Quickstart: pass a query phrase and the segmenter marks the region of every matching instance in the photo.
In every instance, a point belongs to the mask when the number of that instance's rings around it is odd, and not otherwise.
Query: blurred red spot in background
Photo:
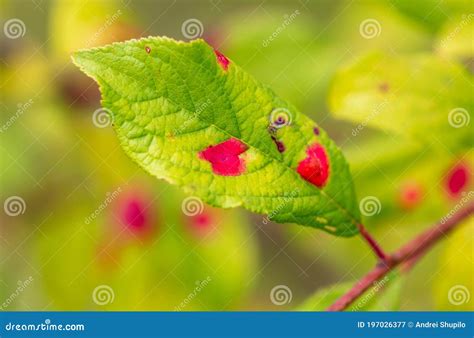
[[[421,185],[417,182],[413,181],[409,181],[402,184],[399,195],[399,202],[402,208],[407,209],[412,209],[419,205],[423,198],[423,189]]]
[[[459,164],[450,169],[446,178],[445,186],[449,194],[454,197],[457,197],[467,185],[470,179],[470,174],[468,166],[464,164]]]
[[[144,205],[142,205],[141,201],[135,200],[130,200],[125,206],[123,213],[123,217],[126,224],[130,227],[135,229],[139,229],[143,228],[146,224],[146,210]]]
[[[380,84],[379,83],[378,89],[383,93],[387,93],[389,89],[389,84],[385,82],[384,82]]]
[[[187,216],[187,223],[192,233],[198,236],[204,236],[214,229],[215,225],[215,218],[213,213],[207,210],[206,210],[201,213],[197,215],[193,216]]]
[[[119,198],[113,221],[118,222],[119,224],[119,232],[125,230],[125,234],[138,236],[141,239],[147,239],[152,237],[152,234],[157,230],[157,215],[156,204],[148,194],[139,190],[132,190],[134,191],[125,192]]]

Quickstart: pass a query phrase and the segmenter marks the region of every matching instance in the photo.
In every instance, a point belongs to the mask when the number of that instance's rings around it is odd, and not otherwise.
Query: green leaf
[[[224,56],[217,56],[211,47],[201,40],[185,43],[166,38],[146,38],[78,52],[74,56],[74,62],[86,73],[99,83],[102,94],[102,103],[112,116],[119,139],[126,153],[144,169],[158,178],[183,187],[186,192],[199,196],[209,204],[225,208],[242,206],[254,212],[268,214],[269,219],[283,223],[291,222],[320,228],[339,236],[351,236],[358,232],[359,213],[349,168],[341,152],[324,131],[306,116],[278,97],[267,87],[259,83],[231,61],[227,64]],[[326,154],[329,164],[328,179],[324,179],[324,169],[311,171],[312,178],[321,179],[314,184],[302,178],[296,170],[300,164],[314,147],[319,147],[316,164],[324,168],[322,152]],[[275,114],[284,118],[278,120]]]
[[[369,55],[340,70],[335,78],[330,94],[329,104],[336,117],[346,119],[358,124],[354,136],[364,132],[364,126],[370,126],[382,129],[400,135],[404,135],[428,145],[439,146],[440,142],[449,149],[455,152],[472,146],[473,123],[469,121],[474,107],[472,92],[472,78],[463,67],[438,57],[427,55],[415,55],[394,57],[378,53]]]

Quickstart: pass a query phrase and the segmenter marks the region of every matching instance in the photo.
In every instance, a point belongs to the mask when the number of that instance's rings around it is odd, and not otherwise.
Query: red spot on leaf
[[[320,135],[320,131],[318,127],[314,127],[313,130],[313,131],[316,136]]]
[[[241,174],[245,171],[245,163],[243,159],[238,156],[249,148],[244,143],[234,138],[230,138],[230,139],[216,145],[207,148],[199,153],[199,157],[211,163],[212,169],[216,174],[224,176],[237,176]]]
[[[217,61],[224,70],[227,71],[228,67],[230,62],[228,58],[217,50],[214,50],[215,56],[216,54]]]
[[[298,164],[297,171],[304,179],[320,188],[326,184],[329,174],[329,163],[327,155],[325,150],[323,146],[319,144],[314,144],[306,150],[307,157]]]
[[[401,188],[399,197],[399,201],[403,209],[412,209],[417,206],[422,201],[423,189],[419,183],[415,182],[408,182],[403,184]]]
[[[455,166],[449,171],[445,184],[447,190],[452,197],[457,197],[467,185],[470,179],[469,174],[469,168],[464,164],[460,164]]]
[[[151,52],[151,48],[147,46],[145,47],[145,51],[149,54]]]

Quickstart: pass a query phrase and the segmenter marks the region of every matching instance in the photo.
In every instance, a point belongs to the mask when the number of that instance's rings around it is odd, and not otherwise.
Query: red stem
[[[345,309],[374,284],[386,275],[400,264],[408,263],[410,267],[416,263],[431,247],[448,234],[464,219],[474,212],[474,204],[470,204],[467,208],[461,210],[453,215],[452,217],[440,222],[433,227],[425,231],[400,248],[386,259],[384,264],[379,264],[359,281],[345,294],[329,307],[327,311],[341,311]]]
[[[376,241],[368,232],[362,224],[358,224],[358,228],[360,232],[360,233],[372,249],[376,255],[382,262],[386,263],[388,257],[377,242]]]

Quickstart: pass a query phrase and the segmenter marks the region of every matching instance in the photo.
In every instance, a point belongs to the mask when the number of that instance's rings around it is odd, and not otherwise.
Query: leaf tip
[[[91,58],[87,56],[90,54],[90,50],[79,50],[75,52],[71,55],[71,57],[72,63],[76,66],[83,72],[87,75],[93,78],[95,78],[94,77],[90,70],[90,67],[88,67],[87,62],[91,60]]]

